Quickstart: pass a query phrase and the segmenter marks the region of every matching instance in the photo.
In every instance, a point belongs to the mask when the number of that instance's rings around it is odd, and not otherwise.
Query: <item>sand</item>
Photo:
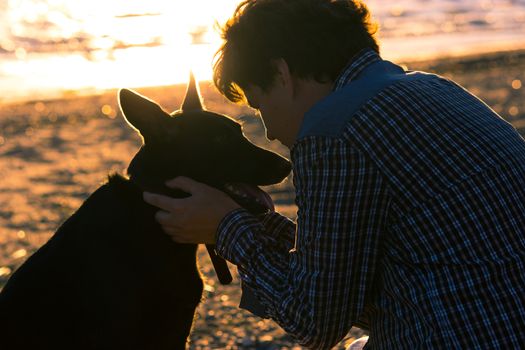
[[[59,225],[80,206],[84,199],[104,181],[108,173],[116,171],[123,172],[140,145],[140,138],[124,121],[118,110],[115,91],[109,91],[97,96],[75,96],[71,94],[61,99],[46,101],[31,101],[0,106],[0,288],[19,265],[51,236]],[[205,284],[204,300],[198,309],[189,349],[302,349],[272,321],[260,319],[238,308],[239,296],[239,282],[236,276],[233,285],[219,286],[205,251],[201,249],[198,257]],[[407,63],[409,69],[430,71],[452,78],[478,96],[525,135],[525,50],[488,55]],[[246,134],[253,142],[287,155],[286,149],[278,143],[265,140],[262,126],[251,110],[228,103],[212,89],[209,83],[202,83],[201,88],[207,107],[212,110],[230,115],[243,121]],[[177,110],[185,91],[184,86],[136,89],[140,92],[163,104],[167,110]],[[281,184],[266,188],[275,199],[278,211],[293,218],[296,211],[291,180],[287,180]],[[355,329],[335,349],[342,349],[363,332]]]

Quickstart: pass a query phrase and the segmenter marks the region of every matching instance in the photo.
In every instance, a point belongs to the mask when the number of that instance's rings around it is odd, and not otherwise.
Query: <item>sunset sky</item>
[[[0,94],[4,99],[50,90],[68,90],[165,85],[184,82],[191,68],[199,80],[211,79],[211,64],[213,55],[220,45],[220,37],[214,26],[216,22],[223,24],[233,12],[240,0],[43,0],[0,0]],[[525,0],[365,0],[379,24],[383,57],[393,60],[417,59],[442,55],[459,54],[520,47],[525,47]]]
[[[214,27],[215,22],[223,23],[233,11],[238,0],[204,1],[168,1],[160,0],[138,1],[118,1],[96,0],[85,1],[57,0],[24,0],[12,1],[0,0],[0,55],[0,85],[23,87],[30,90],[34,86],[44,85],[54,88],[68,87],[72,89],[86,87],[106,88],[120,86],[162,85],[185,81],[191,68],[199,79],[209,79],[211,75],[211,60],[220,43],[220,37]],[[26,76],[32,77],[27,81],[19,79]]]

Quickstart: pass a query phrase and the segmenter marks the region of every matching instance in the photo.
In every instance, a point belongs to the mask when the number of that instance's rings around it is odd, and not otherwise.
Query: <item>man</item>
[[[525,142],[516,131],[485,104],[453,82],[432,74],[407,72],[379,57],[374,25],[364,4],[356,0],[249,0],[242,3],[223,30],[224,43],[214,65],[216,87],[232,101],[246,101],[261,114],[269,138],[278,140],[291,149],[298,213],[297,224],[274,212],[255,218],[221,192],[185,178],[174,179],[169,185],[191,192],[192,196],[181,200],[145,193],[145,200],[164,209],[156,215],[166,232],[179,242],[216,243],[219,254],[237,266],[247,295],[253,296],[260,307],[259,314],[273,319],[305,346],[325,350],[339,342],[353,325],[366,329],[370,337],[365,349],[469,349],[520,348],[525,340]]]

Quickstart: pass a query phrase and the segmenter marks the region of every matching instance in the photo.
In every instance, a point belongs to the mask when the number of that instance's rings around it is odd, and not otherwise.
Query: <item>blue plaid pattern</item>
[[[367,329],[371,334],[366,349],[519,349],[525,345],[525,142],[513,128],[481,101],[450,80],[437,76],[429,79],[398,82],[382,90],[353,113],[340,133],[328,136],[311,133],[299,139],[291,150],[298,211],[297,224],[274,212],[258,218],[241,209],[232,212],[222,221],[217,233],[217,248],[220,255],[237,265],[242,280],[265,308],[265,317],[271,317],[302,344],[315,349],[328,349],[341,340],[353,325]],[[359,74],[371,64],[380,60],[376,53],[367,50],[360,53],[345,70],[334,86],[338,91],[359,78]]]

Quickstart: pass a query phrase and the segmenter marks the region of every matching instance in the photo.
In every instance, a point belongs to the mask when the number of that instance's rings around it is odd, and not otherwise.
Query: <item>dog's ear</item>
[[[190,72],[190,78],[186,93],[181,109],[183,111],[199,110],[203,110],[203,107],[198,86],[196,83],[194,76],[192,72]]]
[[[157,103],[131,90],[125,89],[121,89],[119,92],[119,103],[122,113],[129,124],[134,128],[139,131],[144,138],[153,137],[162,133],[166,120],[166,118],[171,118],[171,116],[160,107]]]

